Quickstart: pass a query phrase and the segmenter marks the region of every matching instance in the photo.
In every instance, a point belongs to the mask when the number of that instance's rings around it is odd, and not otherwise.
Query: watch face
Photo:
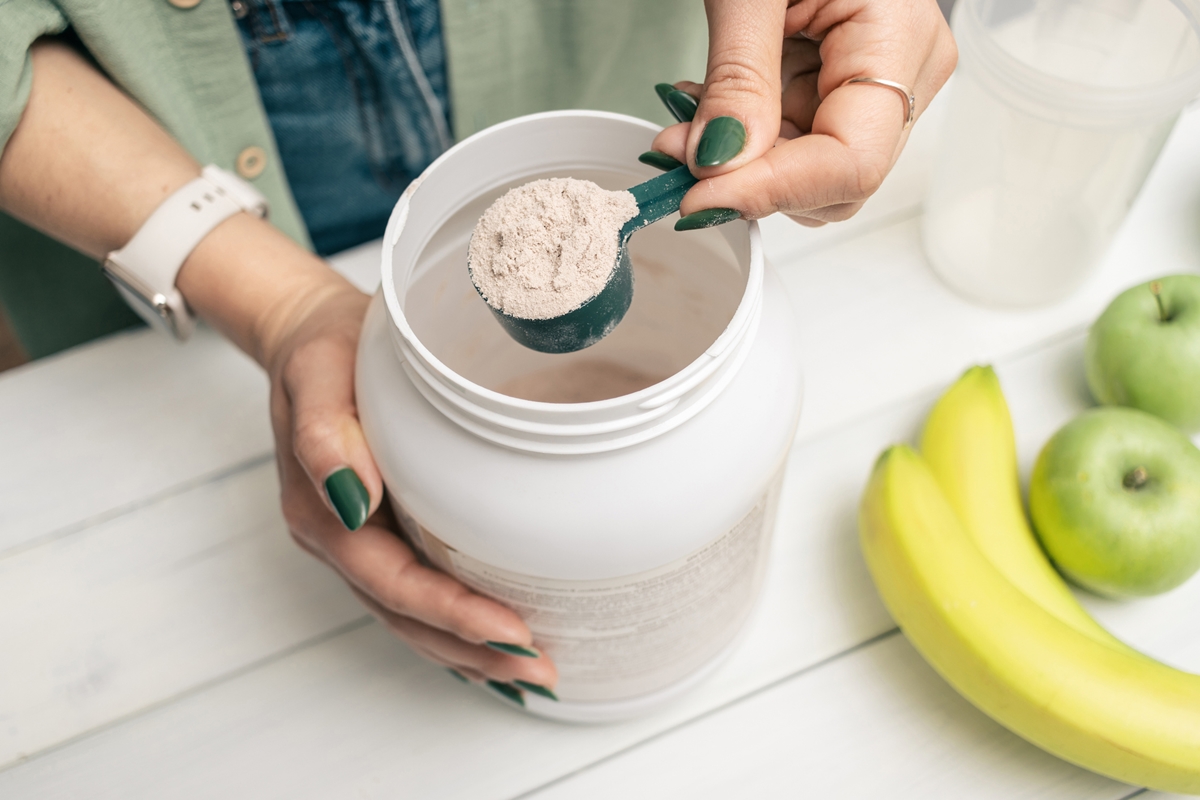
[[[103,264],[103,272],[109,278],[130,307],[154,328],[168,332],[182,340],[189,336],[192,328],[191,319],[183,320],[170,303],[168,298],[161,293],[153,292],[134,275],[110,257]]]
[[[156,295],[161,296],[145,283],[134,273],[127,269],[111,255],[103,262],[102,269],[107,277],[121,288],[135,296],[140,303],[152,309],[154,305],[152,298]]]

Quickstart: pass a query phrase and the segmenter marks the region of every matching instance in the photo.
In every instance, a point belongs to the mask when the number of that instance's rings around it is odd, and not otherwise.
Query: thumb
[[[690,129],[687,147],[689,163],[697,177],[710,177],[731,171],[761,156],[774,146],[780,131],[781,97],[780,76],[787,0],[706,0],[709,34],[709,51],[705,85],[700,103]]]
[[[350,343],[327,339],[319,339],[308,343],[292,355],[282,374],[282,380],[292,407],[292,445],[295,456],[328,506],[349,530],[356,530],[362,526],[381,501],[383,490],[381,477],[368,448],[357,416],[354,398],[354,350]]]

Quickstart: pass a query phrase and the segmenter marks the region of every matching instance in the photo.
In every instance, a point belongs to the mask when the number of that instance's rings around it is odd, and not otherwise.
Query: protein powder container
[[[660,128],[642,120],[602,112],[564,111],[527,116],[483,130],[445,153],[412,183],[396,205],[385,234],[381,287],[366,318],[358,359],[357,400],[361,419],[405,536],[433,563],[474,589],[518,611],[559,670],[558,702],[527,693],[527,710],[547,717],[584,722],[616,721],[651,711],[697,684],[731,648],[760,594],[783,470],[799,416],[802,386],[792,313],[778,278],[764,262],[757,223],[738,221],[704,231],[675,232],[670,217],[631,238],[635,298],[623,322],[600,344],[572,354],[545,354],[522,348],[505,333],[470,283],[466,266],[468,239],[482,212],[505,190],[542,177],[575,177],[609,189],[624,189],[657,174],[637,161]]]

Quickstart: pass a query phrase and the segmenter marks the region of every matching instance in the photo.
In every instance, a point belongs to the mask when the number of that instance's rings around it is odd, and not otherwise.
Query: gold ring
[[[906,115],[903,130],[908,131],[915,122],[915,107],[916,99],[911,89],[903,84],[889,80],[870,77],[856,77],[845,81],[841,86],[859,83],[876,85],[891,89],[899,93],[906,103]]]

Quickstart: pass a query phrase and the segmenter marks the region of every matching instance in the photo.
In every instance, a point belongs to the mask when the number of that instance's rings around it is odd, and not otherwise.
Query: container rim
[[[543,452],[594,452],[628,444],[647,437],[648,428],[661,429],[683,423],[676,406],[696,406],[695,402],[681,402],[704,385],[719,383],[722,389],[727,379],[713,379],[723,366],[737,369],[742,358],[727,359],[735,345],[753,334],[761,307],[764,261],[760,230],[755,220],[741,222],[748,236],[749,255],[745,289],[726,327],[698,358],[664,380],[629,395],[582,403],[551,403],[511,397],[473,382],[448,367],[418,337],[406,317],[398,288],[394,251],[406,230],[409,213],[422,188],[448,162],[483,139],[517,128],[568,118],[614,122],[640,127],[652,136],[663,128],[632,116],[596,110],[556,110],[514,118],[477,132],[443,153],[407,187],[395,206],[386,229],[381,257],[381,288],[392,329],[392,340],[419,390],[444,413],[469,430],[510,446],[518,446],[511,437],[540,439],[533,448]],[[556,448],[544,440],[565,438],[573,443]],[[495,436],[480,432],[480,427],[495,431]],[[596,439],[609,440],[603,447]],[[699,412],[697,406],[686,417]]]

